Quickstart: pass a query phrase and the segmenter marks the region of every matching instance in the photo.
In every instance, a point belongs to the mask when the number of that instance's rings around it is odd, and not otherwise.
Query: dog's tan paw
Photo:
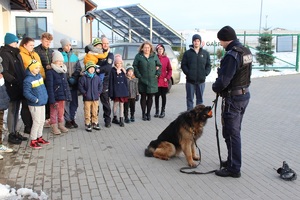
[[[189,162],[189,166],[192,167],[196,167],[198,165],[194,162]]]
[[[194,155],[193,158],[193,160],[198,161],[199,161],[201,157],[197,155]]]

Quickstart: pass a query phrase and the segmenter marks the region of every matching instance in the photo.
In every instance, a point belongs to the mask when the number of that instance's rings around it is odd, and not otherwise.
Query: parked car
[[[115,54],[114,55],[118,54],[122,55],[123,62],[125,67],[133,64],[133,61],[136,55],[141,44],[142,43],[116,43],[114,44],[110,44],[110,51]],[[175,54],[170,45],[164,45],[166,54],[170,60],[172,68],[172,76],[169,82],[169,90],[171,89],[172,85],[177,84],[180,82],[181,70],[178,60]],[[154,47],[157,45],[153,45]]]

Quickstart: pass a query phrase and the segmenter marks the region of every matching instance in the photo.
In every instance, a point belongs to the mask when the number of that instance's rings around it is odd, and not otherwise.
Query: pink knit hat
[[[114,64],[121,62],[123,64],[122,56],[120,54],[116,54],[114,58]]]

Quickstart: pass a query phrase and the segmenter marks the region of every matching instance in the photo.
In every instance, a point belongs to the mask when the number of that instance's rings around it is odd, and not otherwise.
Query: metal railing
[[[37,9],[51,9],[51,0],[35,0],[36,6],[37,4]]]

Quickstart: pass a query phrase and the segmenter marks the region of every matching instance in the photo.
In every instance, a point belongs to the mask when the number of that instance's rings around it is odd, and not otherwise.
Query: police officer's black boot
[[[165,108],[163,106],[161,109],[161,114],[160,112],[159,118],[164,118],[165,116]]]

